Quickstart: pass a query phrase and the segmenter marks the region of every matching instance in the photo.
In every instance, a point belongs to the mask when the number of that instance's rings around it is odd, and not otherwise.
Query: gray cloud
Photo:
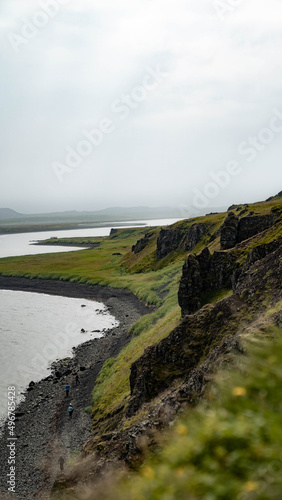
[[[222,21],[212,0],[177,0],[173,3],[159,0],[114,1],[106,0],[102,3],[94,0],[24,0],[2,0],[0,9],[1,115],[1,144],[0,205],[23,211],[35,211],[69,209],[94,209],[114,205],[193,204],[194,189],[203,191],[211,180],[211,172],[225,171],[228,161],[235,160],[240,163],[240,174],[230,177],[230,182],[208,201],[209,205],[221,205],[266,198],[281,188],[281,133],[275,133],[269,144],[259,143],[261,149],[250,164],[238,151],[238,145],[269,127],[274,108],[282,111],[281,93],[282,75],[280,66],[282,39],[280,24],[282,5],[279,0],[246,0],[231,8],[228,0],[221,1],[228,7]],[[56,161],[65,164],[67,145],[75,150],[80,141],[84,139],[83,131],[96,129],[103,118],[111,119],[115,131],[104,135],[102,142],[59,182],[52,166]],[[168,74],[151,89],[140,94],[144,78],[158,67]],[[42,28],[35,28],[30,40],[24,37],[36,22],[44,21],[44,8],[52,3],[54,10]],[[117,111],[122,105],[124,112]]]

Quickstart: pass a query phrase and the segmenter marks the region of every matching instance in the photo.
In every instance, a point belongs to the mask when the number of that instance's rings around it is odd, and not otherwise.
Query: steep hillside
[[[231,358],[234,366],[232,370],[222,370],[218,373],[216,384],[210,385],[203,401],[197,408],[183,412],[170,431],[165,434],[162,450],[153,455],[149,453],[149,457],[137,473],[120,477],[120,474],[96,484],[94,488],[82,489],[80,498],[91,500],[162,500],[166,499],[179,500],[234,500],[277,500],[281,498],[282,488],[282,469],[281,450],[282,436],[281,419],[282,405],[280,396],[282,379],[282,329],[265,330],[262,336],[254,331],[244,344],[248,356],[242,356],[242,352]],[[68,500],[75,497],[67,495]]]
[[[83,457],[87,464],[87,476],[99,477],[104,469],[120,467],[124,463],[130,468],[137,468],[144,458],[144,450],[154,450],[159,440],[156,434],[174,420],[181,409],[196,404],[205,394],[206,388],[218,367],[227,363],[234,352],[241,352],[239,339],[255,332],[265,332],[272,325],[281,323],[282,299],[281,293],[282,273],[282,204],[280,198],[274,202],[260,203],[252,206],[234,207],[226,214],[216,214],[175,224],[166,229],[148,231],[121,259],[122,265],[127,273],[149,276],[162,270],[175,268],[177,287],[172,283],[157,289],[159,296],[163,295],[162,304],[150,315],[154,321],[141,320],[135,328],[138,335],[117,358],[104,365],[93,392],[93,438],[85,445]],[[230,219],[236,219],[235,232],[236,236],[226,249],[226,229]],[[183,319],[172,329],[171,315],[177,314],[177,306],[174,301],[176,290]],[[58,488],[68,488],[68,475],[59,478],[54,487],[54,494]],[[180,275],[178,270],[184,259],[184,264]],[[70,477],[76,476],[75,466]],[[81,472],[80,467],[77,477],[80,482]],[[166,305],[169,297],[171,305]]]
[[[73,253],[43,255],[0,260],[0,275],[7,276],[47,279],[104,286],[130,290],[151,309],[131,327],[125,347],[115,356],[106,361],[94,383],[91,409],[93,426],[91,439],[87,441],[77,461],[72,460],[64,473],[58,475],[53,487],[53,497],[79,499],[82,485],[96,481],[107,473],[121,468],[138,469],[149,451],[153,452],[159,447],[163,429],[170,425],[184,409],[193,407],[210,393],[209,385],[219,367],[227,365],[235,353],[242,352],[241,339],[256,332],[264,334],[273,326],[282,322],[282,298],[281,294],[282,272],[282,198],[276,197],[268,201],[249,205],[232,206],[227,213],[212,214],[182,221],[165,228],[126,229],[114,230],[108,238],[87,238],[93,248]]]

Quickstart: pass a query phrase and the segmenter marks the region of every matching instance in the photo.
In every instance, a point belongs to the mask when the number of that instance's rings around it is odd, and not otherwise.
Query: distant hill
[[[87,222],[129,220],[133,220],[171,218],[188,218],[194,216],[204,215],[209,210],[221,212],[225,211],[227,207],[210,207],[195,211],[195,208],[189,206],[167,207],[164,206],[158,207],[138,206],[136,207],[110,207],[105,209],[94,211],[81,211],[73,210],[58,212],[56,212],[25,214],[19,213],[9,208],[0,208],[0,220],[24,218],[28,222],[37,222],[41,219],[50,220],[52,223],[56,218],[64,221]]]
[[[78,211],[74,210],[59,212],[28,214],[22,214],[8,208],[0,208],[0,234],[5,234],[23,232],[43,231],[52,230],[52,231],[99,227],[104,226],[108,226],[116,223],[125,224],[131,221],[139,221],[143,223],[148,220],[161,219],[185,219],[195,215],[190,207],[113,207],[102,210],[96,211]]]
[[[23,214],[17,212],[9,208],[0,208],[0,219],[4,219],[17,218],[23,217]]]

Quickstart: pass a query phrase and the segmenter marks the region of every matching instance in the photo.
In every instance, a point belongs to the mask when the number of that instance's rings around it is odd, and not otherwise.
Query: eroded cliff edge
[[[84,446],[83,460],[87,467],[87,475],[97,479],[107,471],[126,465],[133,469],[140,464],[145,454],[156,446],[156,430],[161,430],[174,420],[181,409],[195,405],[205,394],[206,388],[218,367],[229,363],[234,352],[243,353],[239,337],[251,334],[255,328],[263,332],[270,323],[282,325],[281,285],[282,281],[282,238],[281,201],[262,215],[250,206],[233,206],[226,215],[220,213],[217,218],[207,217],[199,222],[180,223],[166,229],[148,231],[132,248],[133,257],[128,260],[135,265],[137,254],[139,259],[138,272],[143,272],[140,263],[144,263],[144,273],[148,267],[148,255],[152,255],[149,263],[157,269],[188,251],[183,267],[178,290],[178,298],[182,318],[178,326],[159,342],[154,343],[131,365],[130,382],[130,395],[116,413],[109,413],[103,421],[98,423],[93,436]],[[56,498],[56,491],[61,488],[68,488],[68,475],[56,480],[53,491]],[[81,481],[77,469],[77,482]],[[100,423],[103,432],[98,431]]]
[[[264,333],[270,323],[281,324],[281,277],[282,199],[264,203],[247,206],[232,206],[227,214],[214,214],[179,222],[167,228],[155,228],[119,230],[98,247],[81,254],[85,272],[84,279],[112,281],[122,288],[131,288],[140,298],[145,290],[147,302],[154,305],[129,332],[123,330],[122,335],[130,342],[119,355],[105,351],[101,360],[90,367],[95,396],[92,401],[92,434],[90,412],[85,415],[89,425],[85,435],[90,436],[77,460],[71,460],[67,468],[60,474],[58,464],[48,477],[48,484],[54,480],[53,498],[62,498],[63,493],[77,499],[83,485],[96,481],[112,470],[126,467],[133,469],[139,466],[147,452],[155,449],[163,431],[185,407],[193,406],[209,393],[207,387],[218,367],[229,364],[233,353],[242,353],[240,337],[258,330]],[[68,263],[65,258],[64,267],[72,278],[80,279],[80,258],[78,254],[75,260]],[[91,411],[91,384],[80,409]],[[60,268],[60,258],[56,257],[57,279],[66,278]],[[95,259],[102,255],[107,258],[106,267],[100,267]],[[42,411],[46,402],[39,400],[38,410]],[[32,262],[27,272],[34,277]],[[10,262],[6,262],[5,272],[9,271]],[[25,280],[29,285],[37,280]],[[34,487],[34,499],[38,493]],[[58,418],[59,428],[63,421]],[[41,473],[47,472],[40,466]]]

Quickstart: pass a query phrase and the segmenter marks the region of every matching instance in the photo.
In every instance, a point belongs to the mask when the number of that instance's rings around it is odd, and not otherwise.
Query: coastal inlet
[[[115,327],[119,324],[102,303],[91,300],[79,299],[27,292],[4,290],[0,290],[0,314],[1,318],[0,331],[1,352],[0,375],[0,417],[6,417],[6,387],[12,384],[16,385],[20,393],[26,389],[31,380],[37,381],[50,374],[50,366],[53,361],[67,357],[72,356],[72,348],[91,339],[102,337],[105,331]]]

